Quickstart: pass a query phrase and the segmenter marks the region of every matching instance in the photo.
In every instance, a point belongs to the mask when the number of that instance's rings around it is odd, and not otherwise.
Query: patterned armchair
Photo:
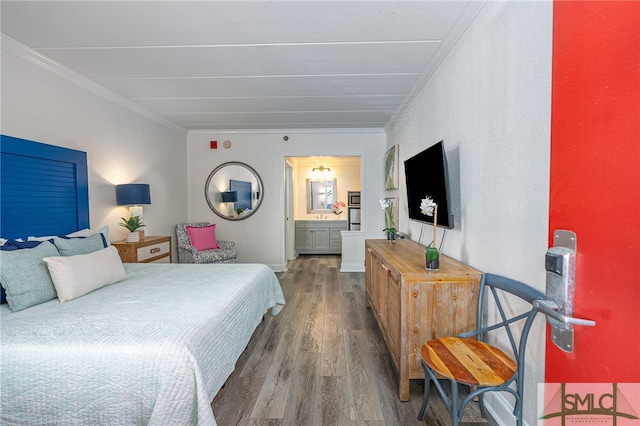
[[[198,264],[213,263],[237,263],[238,252],[234,249],[235,243],[231,241],[216,240],[220,249],[213,249],[198,251],[191,243],[189,235],[186,230],[186,226],[197,227],[203,227],[211,224],[204,222],[198,222],[196,223],[184,223],[176,225],[177,246],[179,263],[194,263]]]

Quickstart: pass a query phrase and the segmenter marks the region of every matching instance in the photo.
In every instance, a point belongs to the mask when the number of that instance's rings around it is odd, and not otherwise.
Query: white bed
[[[181,264],[126,264],[124,270],[116,252],[100,244],[87,250],[98,238],[90,232],[86,240],[55,241],[57,248],[48,242],[15,255],[1,255],[0,277],[12,310],[6,304],[0,305],[0,425],[216,425],[210,403],[227,378],[258,324],[269,309],[275,315],[285,302],[277,277],[267,266],[254,264],[185,265]],[[0,135],[0,237],[14,241],[32,235],[73,235],[89,230],[89,219],[87,154],[81,151]],[[64,271],[83,271],[59,276],[53,287],[41,255],[53,256]],[[73,252],[79,243],[92,260],[79,262]]]
[[[3,304],[1,311],[2,329],[1,374],[2,408],[0,423],[27,425],[49,424],[68,425],[216,425],[210,403],[229,375],[255,329],[270,307],[274,315],[285,302],[276,276],[267,266],[253,264],[205,265],[161,264],[125,264],[128,279],[99,289],[63,304],[56,299],[13,313]]]

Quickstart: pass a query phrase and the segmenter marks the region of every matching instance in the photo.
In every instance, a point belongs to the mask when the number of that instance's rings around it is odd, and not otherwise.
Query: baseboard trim
[[[270,264],[266,265],[269,266],[273,271],[274,272],[284,272],[286,271],[286,267],[284,270],[281,264]]]
[[[495,392],[485,393],[485,406],[487,410],[496,422],[499,425],[515,424],[516,420],[513,414],[513,406],[510,402],[506,400],[503,394]]]
[[[346,263],[342,262],[340,272],[365,272],[365,270],[364,265],[363,265],[359,263]]]

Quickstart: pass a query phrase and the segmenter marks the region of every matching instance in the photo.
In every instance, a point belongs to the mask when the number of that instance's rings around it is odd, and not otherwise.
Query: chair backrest
[[[182,223],[176,225],[176,234],[177,242],[179,243],[191,245],[189,235],[186,230],[186,226],[197,227],[202,227],[207,226],[211,223],[205,222],[197,222],[195,223]]]
[[[478,304],[477,331],[465,334],[472,335],[478,335],[479,340],[486,340],[486,333],[500,329],[504,330],[508,336],[515,359],[519,365],[523,364],[526,344],[530,329],[539,310],[533,304],[534,300],[546,299],[545,294],[523,283],[502,276],[486,273],[482,277],[479,293]],[[499,290],[519,298],[529,304],[530,308],[524,312],[514,314],[506,312],[504,307],[505,297]],[[501,319],[491,324],[482,324],[490,300],[493,301]],[[514,333],[514,324],[524,322],[520,334]]]

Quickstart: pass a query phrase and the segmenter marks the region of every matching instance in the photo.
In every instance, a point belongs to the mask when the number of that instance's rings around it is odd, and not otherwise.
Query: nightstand
[[[129,243],[124,240],[116,241],[111,243],[118,251],[123,263],[172,263],[171,236],[147,236],[140,241]]]

